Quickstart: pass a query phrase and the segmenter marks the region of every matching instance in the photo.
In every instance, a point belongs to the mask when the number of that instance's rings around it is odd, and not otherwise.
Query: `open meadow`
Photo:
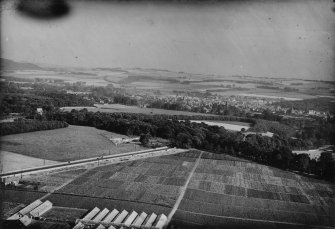
[[[198,123],[204,123],[210,126],[216,126],[223,127],[228,130],[233,131],[240,131],[244,128],[246,130],[248,130],[250,128],[251,124],[249,123],[239,122],[221,121],[214,121],[194,120],[190,120],[191,122]]]
[[[50,165],[58,163],[57,161],[45,160],[38,158],[33,157],[15,153],[4,151],[0,151],[0,162],[1,160],[0,167],[0,173],[4,173],[12,171],[31,168],[46,165]]]
[[[2,150],[38,158],[56,161],[64,161],[87,158],[98,156],[128,152],[146,149],[138,145],[130,144],[121,144],[117,146],[108,139],[113,138],[128,138],[126,136],[90,127],[78,126],[71,126],[65,128],[43,131],[39,131],[19,134],[3,136],[1,142]]]

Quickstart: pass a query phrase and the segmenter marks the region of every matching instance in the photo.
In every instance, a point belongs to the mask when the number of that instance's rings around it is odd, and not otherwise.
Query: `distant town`
[[[0,125],[2,163],[0,167],[5,199],[3,225],[12,229],[17,224],[32,228],[43,228],[47,225],[63,228],[163,228],[168,225],[175,228],[193,228],[201,218],[200,228],[213,228],[217,225],[231,225],[230,220],[237,220],[241,228],[250,228],[250,222],[262,222],[262,227],[266,229],[270,222],[275,222],[279,229],[291,225],[331,226],[334,222],[330,215],[334,196],[333,188],[335,165],[334,143],[335,131],[333,82],[292,79],[274,79],[245,76],[219,77],[149,69],[87,69],[49,68],[36,65],[5,60],[2,72],[1,86]],[[241,201],[249,206],[241,208],[231,201]],[[226,221],[218,223],[210,220],[219,216]],[[317,216],[313,218],[307,217],[306,210]],[[301,215],[301,218],[289,217],[292,213]],[[271,206],[266,210],[260,202]],[[289,213],[281,214],[283,208]],[[322,207],[322,212],[314,206]],[[325,219],[322,223],[318,217]]]

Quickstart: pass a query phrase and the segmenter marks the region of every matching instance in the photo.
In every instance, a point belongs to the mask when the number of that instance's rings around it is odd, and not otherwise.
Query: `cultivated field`
[[[2,213],[1,217],[8,218],[8,217],[22,209],[25,205],[21,203],[12,202],[2,201],[1,206],[1,210],[0,212]]]
[[[80,217],[85,211],[95,207],[130,211],[163,213],[168,216],[174,206],[177,209],[170,223],[176,227],[192,228],[333,228],[335,224],[334,216],[335,212],[335,185],[319,180],[308,178],[289,172],[226,155],[203,152],[201,156],[199,151],[190,151],[173,155],[149,158],[98,167],[88,170],[76,170],[35,178],[46,184],[55,178],[55,187],[66,182],[72,181],[44,199],[50,200],[56,207],[44,215],[54,220],[70,220]],[[4,192],[8,208],[17,206],[21,203],[28,203],[37,198],[43,196],[43,192],[28,192],[13,190]],[[176,200],[182,198],[179,206]],[[188,177],[190,181],[185,188]]]
[[[76,219],[81,218],[89,211],[86,209],[68,208],[60,207],[53,207],[52,209],[42,216],[45,218],[56,221],[61,221],[72,222],[72,223],[76,221]]]
[[[108,139],[113,138],[121,138],[126,136],[113,133],[91,127],[73,126],[69,126],[68,128],[64,128],[44,131],[39,131],[27,133],[4,136],[2,137],[1,142],[2,150],[16,153],[33,157],[57,161],[65,161],[104,155],[115,154],[146,149],[136,144],[136,150],[134,144],[123,144],[116,146]]]
[[[70,170],[59,172],[55,172],[43,174],[44,173],[37,173],[25,175],[23,175],[22,180],[29,182],[39,183],[38,187],[38,191],[45,192],[52,192],[60,187],[61,185],[74,179],[87,171],[87,168],[81,168],[79,169]]]
[[[303,228],[334,227],[335,222],[333,217],[335,213],[334,185],[321,181],[311,179],[270,167],[257,164],[252,162],[222,159],[202,159],[191,179],[184,197],[173,219],[175,225],[183,225],[189,228],[203,227],[224,228],[222,227],[237,228]],[[205,158],[209,158],[210,154],[206,154]]]
[[[53,194],[49,199],[61,206],[67,206],[70,204],[78,208],[89,208],[94,207],[91,202],[102,207],[105,203],[111,208],[115,208],[114,204],[121,209],[128,209],[132,207],[137,211],[142,211],[151,212],[145,208],[149,208],[167,214],[169,210],[174,204],[180,192],[180,187],[184,185],[189,174],[194,165],[195,158],[175,156],[168,156],[156,157],[100,167],[95,168],[87,172]],[[80,201],[77,198],[85,198]]]
[[[130,106],[119,104],[110,104],[102,105],[96,104],[95,107],[66,107],[60,108],[66,111],[70,111],[73,109],[79,110],[85,108],[89,111],[96,112],[119,113],[132,113],[153,114],[158,114],[179,115],[187,115],[191,116],[194,115],[211,116],[215,116],[217,115],[209,114],[199,113],[183,111],[167,110],[163,109],[149,108],[143,108],[135,106]]]

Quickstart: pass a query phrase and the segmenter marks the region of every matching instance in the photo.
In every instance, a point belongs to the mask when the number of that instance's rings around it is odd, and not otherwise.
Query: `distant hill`
[[[43,68],[37,65],[30,63],[26,63],[18,62],[2,58],[0,58],[1,64],[1,69],[4,70],[39,70],[43,69]]]

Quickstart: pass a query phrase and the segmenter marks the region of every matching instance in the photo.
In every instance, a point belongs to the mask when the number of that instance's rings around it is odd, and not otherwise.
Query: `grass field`
[[[0,167],[0,173],[4,173],[17,170],[31,168],[46,165],[50,165],[58,163],[59,162],[54,161],[39,159],[41,158],[36,158],[15,153],[4,151],[0,151],[1,166]]]
[[[194,115],[215,116],[217,115],[209,114],[199,113],[183,111],[167,110],[163,109],[149,108],[143,108],[135,106],[130,106],[119,104],[110,104],[102,105],[96,104],[96,107],[86,107],[87,111],[97,112],[118,113],[124,112],[125,113],[132,113],[153,114],[158,114],[179,115],[186,115],[190,116]],[[83,107],[77,108],[79,107],[65,107],[61,109],[65,110],[63,111],[72,111],[70,110],[75,109],[79,110],[84,108]]]
[[[2,150],[16,153],[33,157],[57,161],[65,161],[104,155],[115,154],[127,152],[144,149],[143,147],[137,145],[135,150],[134,144],[124,144],[116,146],[108,139],[113,138],[121,138],[126,136],[113,133],[91,127],[75,126],[69,126],[68,128],[64,128],[44,131],[39,131],[27,133],[3,136],[1,140],[1,144]]]
[[[250,124],[248,123],[239,122],[219,121],[207,121],[199,120],[201,121],[195,120],[191,120],[191,122],[199,123],[203,123],[202,122],[210,126],[216,126],[223,127],[228,130],[233,131],[241,131],[242,127],[243,128],[246,130],[248,130],[250,128]]]

